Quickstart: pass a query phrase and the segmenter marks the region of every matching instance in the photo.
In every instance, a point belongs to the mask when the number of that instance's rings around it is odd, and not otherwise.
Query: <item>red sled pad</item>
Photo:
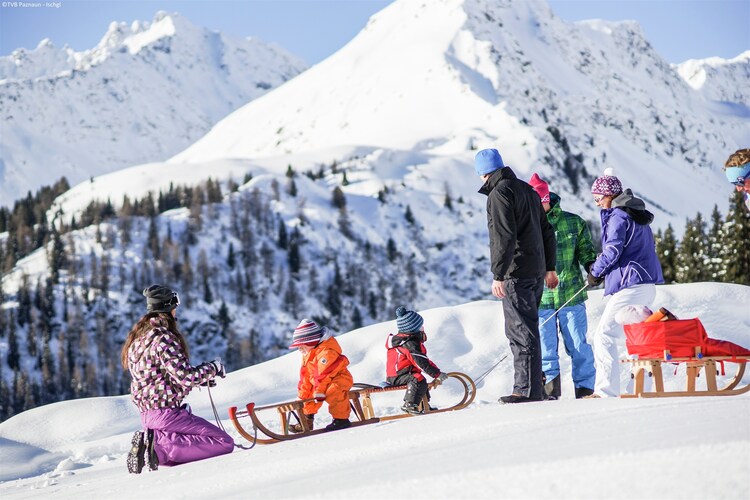
[[[626,337],[626,347],[629,355],[637,355],[640,359],[657,358],[668,360],[674,358],[713,356],[750,356],[750,350],[744,348],[731,342],[708,338],[706,331],[699,319],[692,319],[664,321],[624,325]]]
[[[629,355],[637,355],[640,359],[647,358],[655,358],[670,359],[676,357],[698,357],[702,354],[707,354],[703,350],[708,335],[699,319],[688,319],[686,320],[677,320],[629,324],[624,326],[626,337],[626,347]]]

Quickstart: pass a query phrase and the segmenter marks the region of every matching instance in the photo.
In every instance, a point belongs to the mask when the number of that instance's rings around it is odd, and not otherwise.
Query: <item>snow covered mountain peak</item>
[[[0,205],[7,204],[44,184],[51,184],[64,175],[73,183],[130,165],[165,159],[184,148],[208,131],[213,124],[233,110],[292,78],[305,69],[304,62],[275,45],[266,44],[256,39],[231,37],[195,25],[179,14],[159,12],[151,22],[113,22],[95,48],[80,52],[68,48],[58,49],[48,41],[42,41],[35,50],[18,49],[9,56],[0,57],[0,105],[6,121],[0,144]]]
[[[715,205],[726,206],[726,183],[713,167],[750,134],[750,123],[742,106],[716,105],[712,96],[694,91],[653,48],[636,22],[590,21],[570,24],[556,17],[545,1],[444,0],[430,3],[396,1],[372,18],[365,29],[335,54],[281,88],[241,108],[215,126],[211,132],[170,161],[184,163],[284,155],[349,145],[446,155],[469,164],[474,149],[499,146],[506,161],[527,176],[534,170],[552,181],[559,193],[576,197],[574,209],[588,212],[591,219],[596,217],[583,195],[595,176],[608,166],[617,166],[624,184],[632,186],[668,220],[678,226],[698,209],[707,214]],[[679,186],[657,181],[676,176],[684,180]],[[709,196],[697,196],[699,208],[687,193],[702,193],[708,190]],[[743,96],[728,96],[734,102]]]

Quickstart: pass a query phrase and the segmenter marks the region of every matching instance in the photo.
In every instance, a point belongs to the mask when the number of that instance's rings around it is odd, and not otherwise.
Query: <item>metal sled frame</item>
[[[247,404],[244,410],[238,410],[236,406],[228,409],[230,419],[240,435],[252,443],[257,444],[270,444],[282,441],[295,439],[328,432],[325,428],[309,429],[307,419],[302,418],[304,404],[315,399],[306,399],[268,405],[259,407],[252,403]],[[355,427],[379,422],[417,416],[410,414],[402,414],[376,417],[371,398],[372,394],[395,391],[406,391],[406,386],[381,387],[365,384],[355,384],[348,394],[350,403],[356,420],[352,422],[351,427]],[[473,402],[476,395],[476,387],[471,377],[459,372],[450,372],[447,377],[460,381],[465,391],[460,401],[452,406],[436,410],[430,410],[425,396],[419,405],[424,414],[445,412],[463,409]],[[275,410],[280,418],[282,434],[272,431],[259,419],[258,412]],[[289,432],[290,417],[300,422],[304,432],[295,434]],[[250,432],[242,426],[239,419],[250,417],[255,432]],[[427,384],[431,390],[439,385],[434,383]]]
[[[635,382],[633,394],[621,394],[620,398],[629,398],[642,397],[646,398],[657,397],[712,396],[727,396],[743,394],[750,391],[750,383],[737,389],[745,371],[746,363],[750,360],[750,356],[725,356],[705,357],[671,358],[665,352],[665,359],[629,359],[621,360],[621,363],[630,363],[632,367],[632,376]],[[674,364],[686,363],[687,372],[686,391],[664,391],[662,367],[664,363]],[[723,387],[719,389],[717,381],[717,364],[721,364],[722,371],[724,362],[736,363],[738,367],[735,376]],[[699,376],[702,369],[706,380],[706,389],[696,390],[696,380]],[[644,378],[646,374],[654,379],[652,392],[645,392],[644,387]]]

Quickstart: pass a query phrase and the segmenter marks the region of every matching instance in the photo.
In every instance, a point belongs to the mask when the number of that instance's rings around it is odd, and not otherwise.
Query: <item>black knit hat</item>
[[[178,293],[168,287],[161,285],[152,285],[143,290],[142,294],[147,298],[147,312],[170,312],[180,304]]]

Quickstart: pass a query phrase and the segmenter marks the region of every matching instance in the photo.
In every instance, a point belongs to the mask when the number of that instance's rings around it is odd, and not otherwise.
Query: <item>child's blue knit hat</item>
[[[414,311],[408,310],[402,306],[396,310],[397,322],[397,327],[400,332],[418,332],[424,323],[423,317]]]

